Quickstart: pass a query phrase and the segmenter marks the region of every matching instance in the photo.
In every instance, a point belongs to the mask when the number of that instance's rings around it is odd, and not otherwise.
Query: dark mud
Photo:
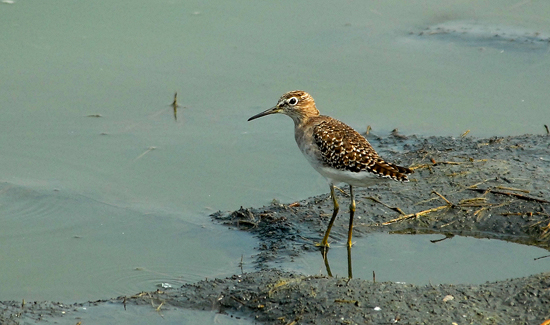
[[[503,324],[539,324],[550,317],[550,273],[477,285],[415,285],[286,273],[276,269],[277,264],[289,261],[296,256],[318,250],[315,243],[320,241],[332,210],[332,203],[327,194],[302,201],[285,204],[276,202],[263,208],[245,208],[232,212],[217,212],[211,218],[232,228],[255,233],[259,241],[255,258],[257,272],[185,285],[178,289],[139,294],[95,303],[125,304],[156,306],[210,310],[251,318],[262,324]],[[357,206],[354,239],[372,232],[439,233],[446,236],[458,235],[500,239],[550,249],[550,137],[529,135],[514,137],[498,137],[487,139],[436,137],[424,138],[395,134],[386,138],[370,137],[371,141],[380,153],[389,160],[416,169],[409,184],[390,182],[367,189],[357,189]],[[45,315],[69,317],[82,304],[28,303],[23,308],[20,301],[0,303],[0,323],[33,323]],[[341,213],[331,233],[331,242],[345,242],[348,222],[345,211],[350,199],[339,193]]]

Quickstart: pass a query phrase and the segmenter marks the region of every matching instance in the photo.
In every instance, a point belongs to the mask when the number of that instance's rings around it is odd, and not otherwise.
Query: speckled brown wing
[[[315,126],[313,131],[315,143],[318,145],[324,163],[327,166],[341,170],[345,170],[357,173],[367,171],[383,177],[388,177],[400,181],[408,181],[407,175],[413,172],[411,169],[386,162],[379,156],[367,140],[356,131],[340,121],[324,116],[322,121]]]

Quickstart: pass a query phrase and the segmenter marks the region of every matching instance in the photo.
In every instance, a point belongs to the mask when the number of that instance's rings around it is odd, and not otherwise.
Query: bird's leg
[[[327,274],[329,277],[333,277],[330,267],[328,259],[328,247],[323,247],[321,250],[321,252],[325,266],[327,273]]]
[[[350,184],[350,195],[351,199],[350,206],[350,217],[349,221],[348,240],[348,247],[352,247],[352,238],[353,224],[353,220],[356,207],[355,202],[353,191],[353,188]]]
[[[333,201],[333,208],[334,206],[332,217],[330,221],[326,231],[324,237],[320,246],[325,247],[329,247],[328,240],[329,235],[332,227],[337,215],[339,210],[339,206],[334,192],[334,186],[331,182],[330,187],[331,197]]]
[[[348,259],[348,278],[351,279],[352,279],[352,264],[351,247],[349,246],[347,247]]]

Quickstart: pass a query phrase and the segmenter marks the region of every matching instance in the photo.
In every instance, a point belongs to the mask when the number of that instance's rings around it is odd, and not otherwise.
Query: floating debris
[[[443,299],[442,301],[445,302],[454,300],[454,296],[450,295],[446,295]]]
[[[144,152],[134,159],[134,161],[136,161],[141,158],[145,155],[151,151],[156,149],[157,148],[153,146],[151,147],[150,147]]]
[[[157,284],[157,287],[165,289],[168,288],[172,288],[172,285],[168,283],[161,283]]]
[[[548,49],[550,46],[550,35],[537,31],[518,27],[501,25],[491,25],[480,22],[468,21],[449,21],[444,23],[428,27],[419,32],[411,32],[410,36],[433,37],[442,40],[457,42],[461,42],[469,46],[484,47],[492,47],[504,50],[505,49],[527,50]]]
[[[174,118],[177,122],[177,108],[180,107],[180,106],[177,101],[177,93],[176,91],[174,95],[174,99],[172,103],[172,104],[169,105],[173,107],[174,114]]]

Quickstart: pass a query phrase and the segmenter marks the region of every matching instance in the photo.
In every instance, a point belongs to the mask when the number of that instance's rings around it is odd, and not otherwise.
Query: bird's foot
[[[326,243],[315,243],[315,246],[318,247],[322,247],[329,248],[330,246],[328,242]]]

